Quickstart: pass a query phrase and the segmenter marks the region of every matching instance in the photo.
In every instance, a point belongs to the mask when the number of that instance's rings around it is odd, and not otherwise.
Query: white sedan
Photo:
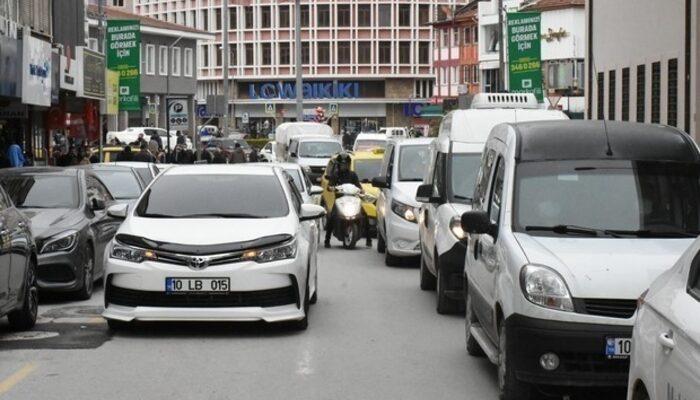
[[[315,205],[303,204],[299,192],[279,167],[262,165],[197,165],[174,168],[161,173],[144,193],[132,210],[122,206],[111,207],[108,212],[111,216],[125,219],[105,254],[105,310],[103,314],[113,330],[131,321],[243,321],[290,322],[300,329],[306,329],[308,305],[317,299],[317,229],[314,220],[324,216],[324,208]]]
[[[628,400],[683,400],[700,399],[700,287],[700,240],[696,240],[679,260],[674,267],[664,273],[652,283],[650,289],[642,295],[633,334]]]

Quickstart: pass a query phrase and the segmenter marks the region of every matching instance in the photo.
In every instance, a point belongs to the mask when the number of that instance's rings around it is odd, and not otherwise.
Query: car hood
[[[420,203],[416,201],[416,196],[417,188],[423,183],[421,182],[406,181],[408,182],[398,182],[392,183],[391,192],[392,190],[392,198],[402,203],[415,207],[419,207]]]
[[[330,159],[330,157],[326,158],[299,158],[297,161],[298,164],[302,166],[315,167],[326,167]]]
[[[516,232],[515,236],[530,263],[542,265],[552,268],[559,272],[566,281],[573,297],[578,298],[596,298],[637,299],[660,274],[672,267],[685,250],[692,244],[693,239],[584,238],[540,237],[532,236]]]
[[[24,208],[20,211],[30,220],[32,235],[36,238],[44,238],[71,228],[78,224],[83,217],[82,212],[78,209],[56,208]]]
[[[242,242],[253,240],[268,236],[283,234],[296,235],[298,223],[294,223],[297,217],[291,216],[279,218],[257,219],[221,218],[201,219],[167,219],[132,217],[127,218],[117,233],[129,235],[166,243],[196,245],[211,245]]]

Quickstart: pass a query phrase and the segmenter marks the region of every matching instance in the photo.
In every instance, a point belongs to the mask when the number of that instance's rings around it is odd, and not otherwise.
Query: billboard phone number
[[[530,62],[515,63],[510,66],[510,70],[513,72],[518,72],[525,71],[536,70],[541,68],[541,62],[539,61],[528,61]]]
[[[120,75],[121,78],[125,78],[138,77],[139,75],[139,70],[137,69],[125,69],[119,71]]]

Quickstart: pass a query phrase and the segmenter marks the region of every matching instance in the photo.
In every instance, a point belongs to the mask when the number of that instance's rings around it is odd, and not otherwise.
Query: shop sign
[[[28,29],[23,38],[22,75],[22,103],[47,107],[51,105],[52,91],[52,52],[50,43],[30,36]]]
[[[78,88],[78,71],[81,71],[80,65],[82,65],[82,59],[79,58],[75,60],[69,57],[70,56],[61,55],[60,60],[60,89],[77,92]]]
[[[21,67],[21,57],[19,54],[19,42],[15,39],[0,35],[0,96],[9,97],[20,97]]]
[[[304,99],[337,99],[358,98],[360,90],[359,82],[307,82],[302,85]],[[252,83],[248,85],[249,99],[296,99],[296,84],[292,82],[270,82],[266,83]]]
[[[140,93],[140,21],[136,20],[107,20],[107,68],[119,72],[120,76],[119,91],[119,110],[141,110]]]
[[[105,99],[105,61],[104,56],[85,47],[77,47],[77,55],[82,61],[83,68],[82,75],[82,80],[79,80],[78,92],[78,96],[100,100]]]
[[[168,99],[169,107],[168,113],[169,123],[169,128],[172,130],[189,130],[189,122],[188,103],[187,99]]]
[[[248,124],[249,122],[249,114],[248,112],[244,112],[242,115],[242,123],[244,124]]]
[[[108,115],[117,115],[119,110],[119,72],[107,69],[105,73],[106,75],[106,92],[105,96],[106,100],[106,108],[105,113]]]
[[[6,106],[0,107],[0,119],[23,119],[28,117],[27,105],[22,104],[12,103]]]
[[[406,117],[420,117],[424,104],[422,103],[405,103],[403,106],[403,115]]]
[[[509,64],[509,91],[515,93],[534,93],[539,102],[543,102],[540,29],[541,25],[541,14],[537,12],[515,12],[507,14],[507,29]]]

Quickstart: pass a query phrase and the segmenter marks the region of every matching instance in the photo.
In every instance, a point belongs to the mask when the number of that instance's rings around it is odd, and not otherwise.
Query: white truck
[[[288,158],[288,149],[293,138],[303,136],[324,136],[330,138],[334,136],[332,128],[329,126],[324,124],[312,122],[290,122],[281,124],[276,128],[275,137],[275,149],[276,159],[279,161],[286,161]]]

